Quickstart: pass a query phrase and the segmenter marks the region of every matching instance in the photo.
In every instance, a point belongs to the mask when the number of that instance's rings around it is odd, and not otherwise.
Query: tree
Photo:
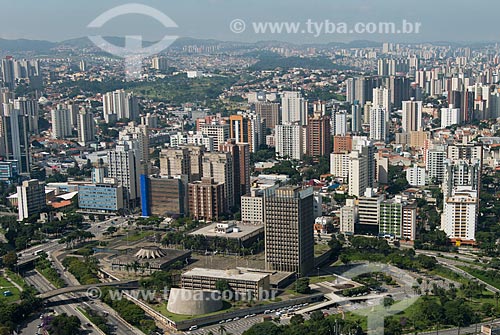
[[[310,283],[309,278],[305,277],[303,278],[301,278],[296,281],[296,292],[302,294],[309,294],[311,291],[309,284]]]
[[[4,266],[9,268],[12,269],[17,263],[18,259],[17,255],[15,251],[10,251],[10,252],[3,256],[3,258],[2,258]]]
[[[262,323],[256,324],[249,329],[242,334],[244,335],[280,335],[284,334],[280,327],[275,324],[271,322],[266,322]]]
[[[69,335],[82,334],[80,329],[81,323],[77,316],[69,316],[64,313],[63,314],[55,316],[50,323],[48,327],[50,334],[57,335]]]
[[[296,314],[292,316],[290,320],[290,324],[293,325],[303,324],[305,320],[302,314]]]
[[[310,320],[314,322],[317,322],[323,320],[325,317],[322,311],[321,310],[317,310],[313,312],[312,312],[310,316]]]

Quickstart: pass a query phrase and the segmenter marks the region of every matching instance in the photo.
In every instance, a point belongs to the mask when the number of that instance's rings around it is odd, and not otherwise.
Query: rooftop
[[[229,280],[258,281],[270,276],[268,273],[244,272],[239,269],[222,270],[203,268],[194,268],[181,275],[184,276],[191,276],[212,277]]]

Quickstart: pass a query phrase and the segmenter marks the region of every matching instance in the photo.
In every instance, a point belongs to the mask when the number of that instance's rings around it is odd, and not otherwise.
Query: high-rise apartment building
[[[223,183],[224,189],[224,208],[229,209],[235,204],[234,191],[233,162],[231,154],[227,152],[212,152],[203,154],[202,165],[203,177],[212,177],[216,183]]]
[[[237,112],[239,113],[235,115],[231,115],[229,120],[230,124],[230,137],[236,140],[237,143],[248,143],[250,152],[256,152],[261,144],[263,144],[263,132],[261,120],[259,115],[255,113]]]
[[[72,129],[70,111],[66,109],[64,109],[62,105],[58,105],[57,108],[51,111],[52,127],[52,137],[55,139],[64,139],[72,136]]]
[[[373,140],[386,142],[387,137],[387,128],[386,109],[378,107],[375,107],[370,110],[370,129],[369,138]]]
[[[421,130],[422,126],[422,101],[414,101],[402,101],[402,128],[404,132],[417,131]]]
[[[307,119],[307,113],[308,111],[307,102],[302,96],[300,92],[294,91],[282,92],[281,106],[282,108],[282,115],[281,119],[283,124],[288,123],[297,123],[301,125],[306,125],[308,120]]]
[[[89,143],[95,141],[95,122],[93,113],[90,112],[83,109],[78,113],[77,121],[78,139],[79,145],[85,146]]]
[[[275,129],[275,144],[276,156],[279,158],[283,158],[299,160],[303,157],[303,141],[302,126],[298,124],[284,124],[282,125],[277,125]]]
[[[250,192],[250,154],[249,145],[246,143],[236,143],[235,139],[230,139],[224,144],[220,146],[219,151],[223,152],[227,152],[231,154],[233,165],[233,182],[234,198],[236,203],[239,203],[242,196]]]
[[[310,117],[309,118],[307,129],[307,155],[314,157],[320,157],[328,155],[332,151],[331,144],[330,122],[330,118],[327,116],[322,116],[318,113],[317,113]]]
[[[159,155],[160,165],[160,175],[165,176],[170,176],[185,175],[190,181],[191,171],[190,153],[188,148],[169,148],[161,150]]]
[[[124,201],[126,206],[135,204],[136,200],[139,196],[139,175],[138,164],[136,156],[136,151],[132,148],[131,148],[127,142],[119,142],[119,143],[114,150],[108,151],[107,155],[108,163],[108,177],[114,178],[121,183],[124,189]]]
[[[224,196],[224,184],[222,183],[215,182],[213,178],[207,177],[203,177],[201,181],[197,181],[188,184],[188,207],[190,216],[197,220],[208,220],[206,221],[218,220],[221,215],[226,212]]]
[[[280,107],[279,103],[267,102],[255,102],[254,107],[256,114],[260,116],[264,129],[274,129],[276,125],[281,123],[280,112]]]

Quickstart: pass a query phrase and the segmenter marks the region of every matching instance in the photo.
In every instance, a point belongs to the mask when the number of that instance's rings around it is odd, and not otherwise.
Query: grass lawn
[[[211,313],[200,315],[186,315],[176,314],[172,313],[167,310],[167,303],[163,303],[155,305],[149,305],[154,309],[163,315],[172,320],[177,322],[187,320],[208,316],[220,314],[233,311],[238,309],[237,307],[232,305],[228,302],[224,301],[223,304],[223,308],[219,311]]]
[[[26,284],[24,280],[21,276],[14,272],[10,270],[5,270],[6,275],[14,282],[20,286],[20,287],[24,287]]]
[[[455,272],[440,265],[439,264],[436,268],[429,272],[431,273],[431,274],[439,276],[459,283],[464,284],[468,283],[468,279],[460,275]]]
[[[331,275],[321,275],[323,276],[319,276],[309,277],[310,283],[311,284],[315,284],[320,282],[324,282],[326,281],[331,282],[335,281],[336,277],[337,276]]]
[[[469,267],[463,266],[456,266],[459,268],[465,271],[471,275],[493,286],[498,289],[500,289],[500,278],[498,277],[493,277],[487,276],[483,270],[474,269]]]
[[[315,257],[320,256],[331,249],[330,248],[327,244],[315,244],[314,247],[314,255]]]
[[[18,289],[10,282],[5,278],[4,277],[0,277],[0,304],[9,303],[20,300],[20,293]],[[6,291],[9,291],[13,294],[10,296],[5,296],[2,294]]]
[[[150,236],[154,234],[154,232],[152,231],[135,231],[132,233],[129,232],[128,235],[125,235],[124,241],[129,242],[136,242],[140,240]]]

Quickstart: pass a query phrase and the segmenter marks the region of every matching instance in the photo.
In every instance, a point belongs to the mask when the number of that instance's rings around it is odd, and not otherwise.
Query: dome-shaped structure
[[[172,288],[169,295],[167,307],[168,311],[176,314],[187,315],[200,315],[215,312],[223,308],[223,303],[218,291],[198,290],[193,290],[178,288]]]
[[[137,253],[136,251],[135,257],[139,259],[155,259],[160,258],[165,256],[165,252],[159,248],[155,247],[151,247],[147,248],[141,248]]]

